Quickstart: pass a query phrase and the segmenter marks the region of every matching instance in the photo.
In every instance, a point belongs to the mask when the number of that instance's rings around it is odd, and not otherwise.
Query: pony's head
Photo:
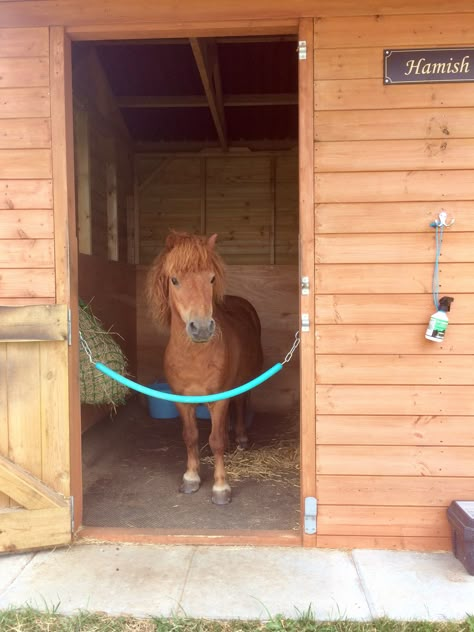
[[[170,324],[172,312],[178,315],[184,323],[189,338],[194,342],[207,342],[215,332],[215,322],[213,318],[214,305],[223,300],[224,290],[224,264],[215,250],[216,234],[208,238],[183,233],[171,232],[166,241],[165,248],[153,263],[147,278],[147,297],[153,316],[163,325]]]

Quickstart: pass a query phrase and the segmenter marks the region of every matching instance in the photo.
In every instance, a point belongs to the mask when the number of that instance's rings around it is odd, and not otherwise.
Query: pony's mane
[[[215,304],[223,301],[225,280],[223,261],[212,245],[209,245],[207,237],[172,231],[167,238],[164,250],[155,258],[147,277],[146,292],[148,304],[150,308],[152,317],[162,325],[169,325],[171,316],[168,298],[169,278],[184,273],[198,273],[212,270],[215,275],[215,281],[213,287],[213,296]]]

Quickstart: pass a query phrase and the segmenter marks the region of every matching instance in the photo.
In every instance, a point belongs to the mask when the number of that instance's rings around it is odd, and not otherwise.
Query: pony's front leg
[[[214,478],[214,483],[212,491],[212,503],[219,505],[228,504],[231,500],[231,489],[226,479],[224,463],[224,455],[227,439],[227,419],[229,404],[229,400],[224,400],[213,403],[210,407],[212,427],[209,439],[209,443],[214,456],[215,463]]]
[[[183,404],[176,404],[180,414],[183,424],[183,437],[187,450],[187,470],[183,476],[183,480],[180,488],[180,492],[185,493],[191,493],[195,492],[199,489],[201,481],[199,473],[199,458],[198,431],[195,413],[195,406]]]

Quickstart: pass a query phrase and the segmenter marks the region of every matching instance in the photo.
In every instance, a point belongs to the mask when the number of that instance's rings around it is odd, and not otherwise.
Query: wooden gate
[[[68,328],[67,307],[63,305],[37,305],[25,307],[0,307],[0,453],[0,551],[7,551],[65,544],[71,540],[71,516],[69,496],[70,481],[69,448],[68,364]]]

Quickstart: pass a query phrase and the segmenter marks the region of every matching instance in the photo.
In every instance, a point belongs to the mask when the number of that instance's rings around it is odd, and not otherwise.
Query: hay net
[[[127,360],[119,344],[112,338],[119,335],[110,330],[106,331],[100,320],[93,313],[89,305],[80,300],[79,311],[79,330],[90,348],[94,362],[101,362],[122,375],[127,375]],[[97,405],[104,404],[115,406],[125,404],[129,389],[99,371],[90,361],[84,349],[80,345],[80,393],[81,403]]]

